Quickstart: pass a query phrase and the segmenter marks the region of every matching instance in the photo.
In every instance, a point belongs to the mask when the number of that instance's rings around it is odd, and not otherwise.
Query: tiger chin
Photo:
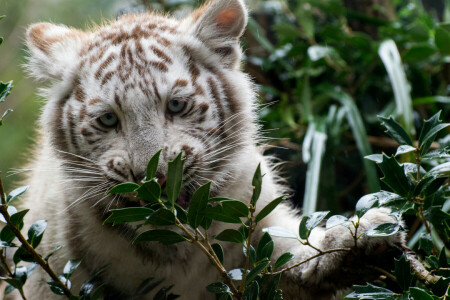
[[[183,150],[185,157],[183,192],[186,196],[206,181],[212,181],[212,192],[218,195],[247,201],[251,198],[253,173],[260,162],[264,174],[262,191],[257,210],[286,191],[269,159],[263,156],[257,141],[259,137],[255,104],[255,88],[250,78],[240,70],[241,51],[239,40],[247,24],[247,10],[242,0],[214,0],[180,20],[154,13],[130,14],[88,31],[47,23],[32,24],[28,29],[26,39],[29,51],[27,70],[37,79],[48,83],[42,92],[46,101],[39,122],[39,135],[27,180],[30,188],[22,204],[30,210],[26,218],[26,228],[36,220],[47,219],[48,227],[38,251],[43,254],[51,252],[57,244],[63,247],[49,262],[59,274],[69,259],[83,259],[72,279],[72,290],[77,293],[82,283],[100,268],[106,266],[98,281],[105,286],[105,299],[153,299],[154,294],[137,295],[136,291],[144,279],[152,278],[163,286],[174,285],[172,291],[183,299],[214,299],[213,294],[207,293],[205,286],[220,279],[220,275],[199,250],[185,243],[168,246],[150,242],[135,246],[130,242],[139,233],[130,227],[102,225],[110,209],[130,206],[130,199],[104,194],[117,183],[132,181],[138,182],[144,177],[147,161],[158,149],[163,149],[158,168],[160,179],[167,174],[167,163]],[[357,263],[353,274],[346,253],[332,253],[315,259],[284,274],[281,281],[285,299],[333,299],[341,290],[363,280]],[[311,232],[310,243],[321,249],[351,247],[354,242],[346,227],[340,226],[327,230],[318,227]],[[255,243],[260,237],[262,227],[281,226],[297,232],[301,216],[287,203],[281,203],[256,229]],[[46,284],[50,278],[38,268],[23,289],[30,299],[56,299]],[[293,264],[316,254],[315,250],[296,241],[275,238],[274,258],[288,251],[295,255]],[[394,247],[403,241],[401,235],[379,239],[363,237],[358,241],[361,256],[369,255],[380,246]],[[361,220],[361,230],[379,224],[393,221],[386,210],[370,210]],[[225,267],[231,269],[242,266],[242,249],[238,245],[223,243],[226,255]],[[222,224],[212,224],[211,234],[220,232]],[[188,206],[188,197],[178,200]]]

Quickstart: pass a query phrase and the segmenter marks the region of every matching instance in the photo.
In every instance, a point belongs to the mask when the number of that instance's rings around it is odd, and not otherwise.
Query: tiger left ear
[[[189,17],[193,25],[194,34],[215,52],[222,56],[222,60],[228,67],[236,67],[240,61],[241,51],[239,47],[239,39],[243,33],[247,24],[248,13],[243,0],[214,0],[193,12]]]

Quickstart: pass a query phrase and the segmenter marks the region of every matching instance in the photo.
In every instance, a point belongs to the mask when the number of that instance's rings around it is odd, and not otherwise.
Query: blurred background
[[[362,195],[380,190],[376,165],[362,158],[366,155],[383,152],[391,155],[399,145],[383,133],[378,115],[386,116],[393,115],[414,137],[423,120],[442,109],[441,118],[450,122],[450,22],[450,0],[313,0],[247,1],[251,11],[248,28],[242,41],[245,52],[243,68],[254,78],[259,90],[260,118],[268,145],[266,152],[275,155],[283,163],[280,168],[292,188],[292,199],[298,206],[303,205],[306,212],[326,209],[335,212],[350,211]],[[42,0],[38,1],[18,0],[0,0],[0,15],[7,15],[0,23],[0,34],[5,40],[0,50],[0,81],[14,80],[14,89],[0,109],[13,108],[15,113],[8,115],[0,132],[0,168],[4,173],[23,166],[29,155],[36,129],[35,123],[43,100],[37,94],[37,86],[24,72],[21,66],[25,61],[24,33],[28,24],[40,21],[48,21],[83,28],[104,18],[113,18],[123,13],[151,9],[170,11],[177,17],[181,17],[203,2],[195,0],[129,0]],[[441,134],[433,148],[450,146],[448,131]],[[13,175],[5,178],[8,191],[21,176]]]

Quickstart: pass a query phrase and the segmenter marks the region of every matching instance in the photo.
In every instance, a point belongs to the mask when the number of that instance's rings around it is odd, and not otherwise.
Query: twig
[[[402,246],[402,248],[406,257],[411,263],[411,268],[413,272],[417,277],[420,280],[426,284],[424,285],[429,285],[437,282],[441,277],[439,276],[433,275],[428,271],[427,271],[423,265],[416,257],[414,251],[409,248],[405,246]]]
[[[370,269],[372,269],[381,273],[391,279],[392,281],[397,282],[397,280],[395,276],[387,271],[379,267],[372,265],[366,264],[365,266]]]
[[[313,256],[306,259],[291,266],[285,268],[281,270],[280,271],[267,273],[267,274],[272,275],[277,275],[299,266],[311,260],[323,255],[336,252],[345,251],[351,251],[351,249],[349,248],[336,248],[338,249],[334,249],[323,251]]]
[[[254,215],[255,209],[251,203],[250,206],[250,220],[249,218],[250,223],[248,229],[248,236],[246,246],[246,253],[245,262],[241,285],[239,291],[241,295],[244,291],[247,276],[247,272],[249,267],[250,252],[251,246],[251,241],[252,235],[254,228],[253,229]]]
[[[15,226],[11,223],[10,216],[7,210],[7,205],[3,186],[1,176],[0,177],[0,197],[1,199],[0,212],[3,216],[5,220],[7,225],[13,232],[17,238],[21,243],[24,250],[28,252],[33,258],[46,272],[51,277],[53,281],[57,283],[64,293],[68,298],[73,297],[70,291],[65,284],[64,285],[49,265],[35,250],[28,242],[22,234],[20,230]]]

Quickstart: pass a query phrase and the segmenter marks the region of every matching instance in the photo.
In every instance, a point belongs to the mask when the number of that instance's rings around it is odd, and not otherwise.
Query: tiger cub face
[[[48,23],[33,24],[27,31],[27,41],[30,52],[29,69],[32,75],[39,79],[50,80],[50,85],[45,91],[47,101],[41,121],[44,132],[58,156],[63,162],[85,164],[99,172],[109,187],[121,182],[132,181],[138,182],[143,178],[147,161],[158,149],[163,149],[157,174],[162,177],[166,175],[167,162],[183,151],[186,158],[184,173],[185,194],[211,179],[214,183],[211,191],[218,192],[239,165],[237,161],[253,143],[256,132],[254,117],[252,84],[239,69],[241,53],[239,42],[247,21],[247,13],[242,0],[216,0],[195,11],[185,19],[177,20],[155,14],[130,15],[122,16],[117,20],[88,32]]]

